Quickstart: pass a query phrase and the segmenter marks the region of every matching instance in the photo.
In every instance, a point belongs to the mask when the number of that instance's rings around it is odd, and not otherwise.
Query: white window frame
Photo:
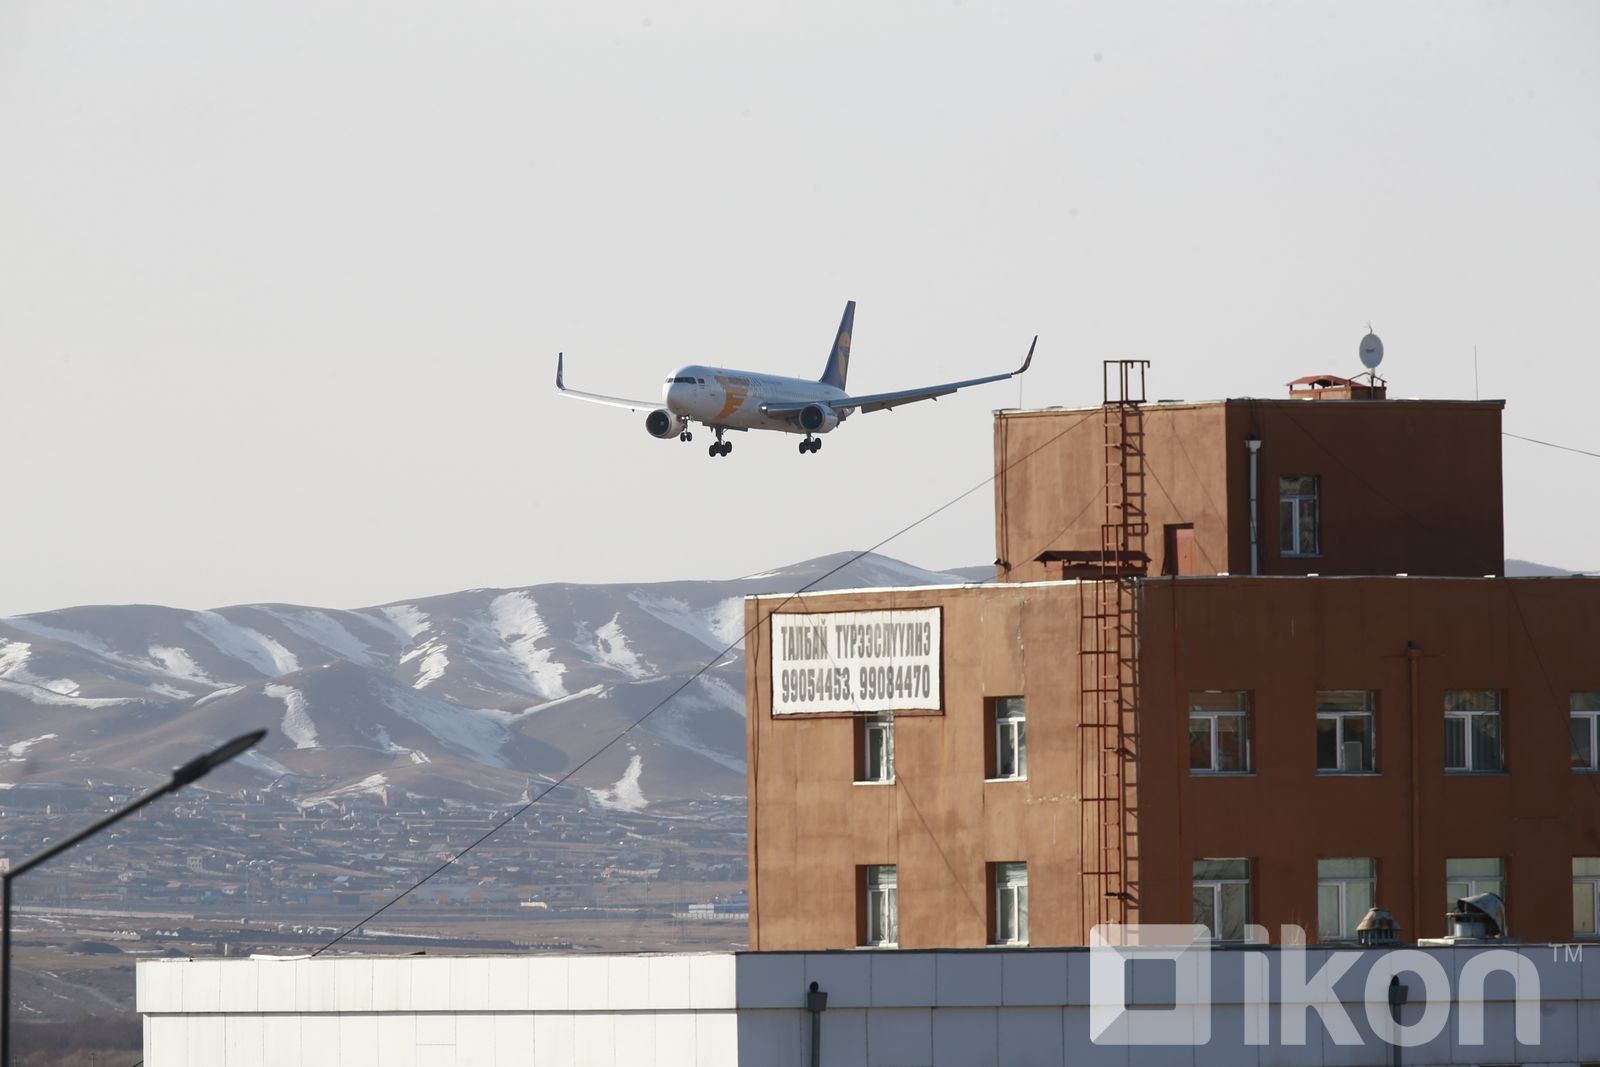
[[[1242,858],[1209,858],[1194,862],[1242,862],[1246,864],[1246,877],[1241,879],[1231,878],[1222,879],[1216,878],[1198,879],[1191,876],[1192,892],[1210,891],[1212,898],[1211,915],[1218,919],[1223,913],[1223,892],[1229,889],[1242,890],[1245,896],[1244,927],[1237,938],[1226,938],[1219,936],[1216,930],[1208,928],[1207,940],[1223,943],[1249,941],[1249,927],[1252,917],[1251,913],[1250,860]],[[1197,913],[1191,918],[1196,925],[1201,922]]]
[[[892,714],[884,713],[866,717],[862,727],[864,742],[862,776],[858,781],[864,783],[891,783],[895,782],[894,759],[894,722]],[[875,751],[881,751],[880,774],[873,775],[873,759]]]
[[[1279,547],[1281,556],[1308,557],[1317,557],[1321,555],[1320,527],[1321,523],[1320,490],[1320,475],[1280,475],[1279,492],[1279,526],[1280,532]],[[1310,478],[1312,482],[1311,493],[1298,492],[1284,493],[1283,481],[1289,478]],[[1310,551],[1300,550],[1302,525],[1309,521],[1313,545]],[[1290,519],[1290,547],[1283,546],[1282,529],[1284,511],[1287,506]],[[1302,504],[1309,501],[1311,505],[1311,518],[1307,521]]]
[[[993,780],[1023,780],[1027,778],[1026,707],[1024,697],[994,697],[995,764],[993,768]],[[1007,773],[1004,769],[1008,753],[1011,761],[1011,772]]]
[[[1600,858],[1588,857],[1573,857],[1573,878],[1574,900],[1573,937],[1588,941],[1600,937]],[[1586,888],[1590,895],[1591,913],[1594,918],[1595,930],[1580,932],[1577,928],[1576,899],[1579,893]],[[1577,868],[1579,863],[1584,860],[1596,865],[1595,873],[1578,873]]]
[[[898,943],[898,887],[896,865],[869,865],[866,874],[866,945],[873,947],[896,947]]]
[[[1449,857],[1446,862],[1446,886],[1447,908],[1454,909],[1457,900],[1486,892],[1493,892],[1505,901],[1505,863],[1503,858],[1493,857]],[[1498,873],[1494,875],[1475,873],[1450,874],[1450,863],[1480,863],[1491,862],[1497,864]],[[1461,886],[1466,891],[1456,892],[1454,886]]]
[[[1371,873],[1364,875],[1328,875],[1318,874],[1319,905],[1318,914],[1318,936],[1322,938],[1321,890],[1325,888],[1336,888],[1338,896],[1337,907],[1339,930],[1333,934],[1325,935],[1331,940],[1350,940],[1356,938],[1356,929],[1366,912],[1359,916],[1352,916],[1349,911],[1348,895],[1350,886],[1361,885],[1368,887],[1368,899],[1375,903],[1377,899],[1376,886],[1376,863],[1373,859],[1362,857],[1351,857],[1347,859],[1362,859],[1369,863]],[[1332,857],[1331,859],[1340,859],[1344,857]]]
[[[1504,773],[1506,769],[1506,751],[1504,731],[1504,704],[1500,690],[1447,690],[1445,694],[1445,735],[1444,756],[1446,773],[1461,774]],[[1496,737],[1498,748],[1497,767],[1479,767],[1475,765],[1473,739],[1478,718],[1493,718],[1496,722]],[[1491,693],[1495,699],[1495,709],[1451,709],[1451,696],[1455,693]],[[1462,766],[1452,766],[1449,762],[1449,744],[1448,731],[1453,722],[1459,722],[1462,732],[1462,751],[1465,762]]]
[[[1323,691],[1318,692],[1317,724],[1329,719],[1336,723],[1335,731],[1337,767],[1332,769],[1319,766],[1316,773],[1323,775],[1366,774],[1377,773],[1376,762],[1377,741],[1375,715],[1375,693],[1371,691],[1349,690]],[[1370,767],[1347,768],[1345,756],[1345,720],[1353,718],[1364,718],[1367,722],[1367,734],[1369,742]],[[1325,697],[1361,692],[1366,698],[1366,710],[1323,710]]]
[[[1587,765],[1580,765],[1575,758],[1570,762],[1573,773],[1600,773],[1600,692],[1575,692],[1568,695],[1572,723],[1576,725],[1581,722],[1587,724],[1589,757]]]
[[[1251,701],[1249,691],[1205,691],[1209,694],[1234,692],[1238,696],[1240,708],[1236,711],[1206,708],[1196,708],[1191,696],[1189,712],[1189,729],[1192,734],[1195,719],[1207,720],[1210,746],[1208,767],[1201,768],[1190,766],[1190,775],[1223,776],[1248,774],[1253,773],[1250,710]],[[1219,722],[1223,719],[1238,719],[1240,728],[1240,767],[1236,769],[1222,770],[1217,769],[1220,761]]]
[[[1029,939],[1028,872],[1026,862],[994,863],[995,897],[995,944],[1026,945]],[[1007,921],[1008,904],[1010,911],[1010,922]]]

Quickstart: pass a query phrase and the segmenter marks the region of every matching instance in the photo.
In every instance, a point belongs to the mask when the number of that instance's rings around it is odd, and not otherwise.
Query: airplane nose
[[[666,386],[664,399],[668,407],[675,410],[685,400],[686,388],[682,383],[672,383]]]

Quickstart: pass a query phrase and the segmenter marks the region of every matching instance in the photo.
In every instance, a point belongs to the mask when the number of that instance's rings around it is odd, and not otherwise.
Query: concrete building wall
[[[1227,401],[1227,431],[1222,442],[1230,500],[1229,573],[1249,574],[1248,454],[1243,439],[1253,433],[1262,440],[1258,460],[1262,575],[1421,575],[1477,577],[1504,573],[1501,401]],[[1323,521],[1321,552],[1313,557],[1285,556],[1278,548],[1278,476],[1312,473],[1320,477]]]
[[[1375,1024],[1364,1005],[1367,986],[1386,991],[1390,974],[1399,976],[1409,995],[1401,1025],[1420,1028],[1425,1012],[1442,1012],[1425,1043],[1402,1051],[1407,1065],[1546,1064],[1569,1067],[1600,1060],[1600,950],[1576,957],[1564,949],[1529,945],[1498,955],[1502,970],[1479,987],[1469,976],[1488,961],[1485,948],[1430,948],[1411,958],[1385,951],[1306,951],[1303,972],[1334,980],[1286,995],[1284,952],[1213,950],[1202,958],[1211,1001],[1174,1012],[1196,1035],[1193,1043],[1155,1048],[1095,1042],[1090,1007],[1115,995],[1094,987],[1089,951],[1002,950],[915,952],[750,953],[715,956],[436,957],[140,961],[137,973],[138,1010],[144,1015],[146,1067],[713,1067],[807,1067],[812,1047],[804,993],[812,981],[830,998],[821,1018],[821,1062],[828,1067],[1052,1067],[1159,1063],[1191,1067],[1375,1067],[1391,1062],[1386,1013],[1380,1000]],[[1172,965],[1133,963],[1120,989],[1129,1004],[1157,1009],[1174,998]],[[1247,969],[1264,980],[1265,1043],[1247,1044]],[[1531,1001],[1519,1032],[1514,997]],[[1305,1021],[1304,1041],[1284,1036],[1297,1019]],[[1481,1014],[1482,1042],[1462,1024]],[[1435,969],[1431,988],[1408,966]]]
[[[1002,412],[995,419],[996,549],[1000,581],[1040,581],[1061,578],[1059,569],[1035,560],[1046,550],[1099,550],[1104,519],[1105,447],[1101,408]],[[1192,523],[1195,528],[1195,556],[1202,573],[1228,572],[1230,515],[1244,506],[1230,499],[1225,449],[1226,412],[1223,405],[1147,405],[1145,410],[1147,511],[1152,530],[1148,543],[1152,573],[1161,573],[1166,562],[1162,528],[1169,523]]]
[[[1152,576],[1172,570],[1164,534],[1167,525],[1193,525],[1195,574],[1251,574],[1248,435],[1259,437],[1257,512],[1260,575],[1412,574],[1474,577],[1502,572],[1501,402],[1232,400],[1199,404],[1144,405],[1147,541]],[[1058,569],[1035,558],[1047,550],[1098,550],[1104,513],[1105,439],[1101,408],[1002,412],[995,419],[996,556],[1001,581],[1037,581],[1062,577]],[[1314,556],[1288,556],[1279,551],[1279,477],[1283,475],[1318,475],[1323,519],[1320,551]]]
[[[941,607],[944,627],[944,712],[895,717],[896,781],[889,784],[855,784],[854,717],[809,715],[774,718],[771,714],[771,628],[765,621],[747,642],[751,948],[760,950],[842,948],[857,945],[857,867],[895,863],[902,886],[919,887],[900,896],[900,943],[907,947],[978,946],[989,940],[986,864],[1029,858],[1037,873],[1034,922],[1041,944],[1083,943],[1079,927],[1076,796],[1077,586],[1056,584],[933,590],[914,589],[796,598],[785,611]],[[986,781],[985,699],[1021,695],[1028,699],[1029,777],[1019,781]],[[747,629],[765,616],[780,600],[747,600]]]
[[[1378,900],[1401,920],[1407,940],[1445,933],[1445,862],[1450,857],[1494,857],[1506,861],[1506,896],[1513,934],[1548,941],[1572,937],[1571,857],[1600,855],[1600,778],[1570,769],[1569,692],[1599,692],[1600,583],[1586,579],[1159,579],[1147,583],[1143,621],[1140,802],[1145,812],[1141,901],[1146,921],[1189,921],[1190,862],[1199,857],[1251,857],[1256,914],[1270,926],[1290,922],[1316,929],[1316,859],[1360,856],[1378,861]],[[1188,770],[1187,703],[1189,693],[1210,689],[1251,692],[1253,771],[1241,776],[1198,776]],[[1336,689],[1376,692],[1376,774],[1318,775],[1315,746],[1316,691]],[[1489,689],[1502,693],[1505,772],[1461,775],[1444,771],[1444,690]]]
[[[1143,583],[1138,739],[1139,919],[1159,923],[1191,922],[1193,859],[1251,858],[1252,918],[1270,927],[1294,923],[1316,934],[1318,858],[1375,858],[1378,901],[1396,914],[1408,939],[1444,933],[1446,858],[1502,858],[1512,933],[1554,941],[1572,936],[1571,857],[1600,855],[1600,776],[1571,771],[1568,693],[1600,690],[1600,584],[1591,579],[1263,578],[1166,578]],[[748,660],[751,946],[763,950],[840,948],[858,943],[856,869],[869,863],[897,865],[902,947],[977,947],[989,941],[988,863],[1014,860],[1028,863],[1032,945],[1082,945],[1089,939],[1081,919],[1078,644],[1080,602],[1089,585],[1047,583],[810,595],[782,610],[842,611],[939,606],[944,614],[944,714],[896,716],[896,782],[854,785],[852,717],[771,716],[770,628],[764,618],[750,640]],[[1190,773],[1188,695],[1206,689],[1250,693],[1252,768],[1247,774],[1209,777]],[[1327,688],[1376,693],[1377,773],[1319,776],[1316,764],[1316,693]],[[1481,775],[1444,772],[1444,690],[1460,688],[1501,692],[1506,771]],[[985,781],[986,699],[1022,694],[1028,707],[1028,778],[1021,781]],[[748,601],[747,626],[782,601]]]
[[[593,956],[351,958],[141,961],[137,967],[137,1009],[144,1017],[145,1067],[569,1067],[575,1065],[698,1067],[738,1063],[734,957],[727,955]]]

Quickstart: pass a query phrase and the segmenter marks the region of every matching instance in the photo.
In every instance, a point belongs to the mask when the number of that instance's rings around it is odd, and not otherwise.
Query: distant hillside
[[[1548,565],[1522,560],[1507,558],[1505,562],[1505,573],[1507,577],[1567,576],[1580,573],[1569,568],[1553,567]]]
[[[23,781],[149,785],[210,743],[264,725],[272,731],[260,748],[207,784],[273,786],[303,800],[400,788],[418,796],[493,802],[514,799],[576,764],[683,683],[711,657],[734,645],[718,664],[583,773],[599,805],[638,810],[656,801],[696,799],[742,803],[744,793],[743,596],[795,590],[851,558],[842,553],[730,580],[590,585],[560,583],[513,589],[475,589],[353,611],[261,603],[199,612],[155,606],[88,606],[0,619],[0,790]],[[992,566],[930,571],[871,554],[828,577],[817,588],[912,586],[993,580]],[[1563,575],[1566,569],[1507,559],[1509,576]]]
[[[400,789],[422,796],[489,801],[512,799],[576,764],[685,681],[710,658],[733,644],[732,652],[583,774],[599,805],[638,810],[660,800],[727,798],[742,804],[744,792],[743,603],[747,594],[794,591],[850,558],[844,552],[733,580],[604,585],[553,584],[513,589],[478,589],[351,611],[266,603],[197,611],[151,606],[78,607],[0,620],[0,780],[0,788],[23,781],[149,783],[212,742],[264,725],[272,729],[265,743],[215,780],[280,788],[305,799]],[[971,580],[969,575],[929,571],[871,554],[826,579],[817,588],[943,584]],[[980,580],[992,577],[992,568],[974,568]]]

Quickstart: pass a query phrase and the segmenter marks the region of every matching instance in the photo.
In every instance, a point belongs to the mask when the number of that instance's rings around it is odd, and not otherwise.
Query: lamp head
[[[176,788],[190,784],[258,744],[266,735],[266,729],[259,729],[236,738],[213,750],[189,761],[175,770],[172,776],[172,787]]]

